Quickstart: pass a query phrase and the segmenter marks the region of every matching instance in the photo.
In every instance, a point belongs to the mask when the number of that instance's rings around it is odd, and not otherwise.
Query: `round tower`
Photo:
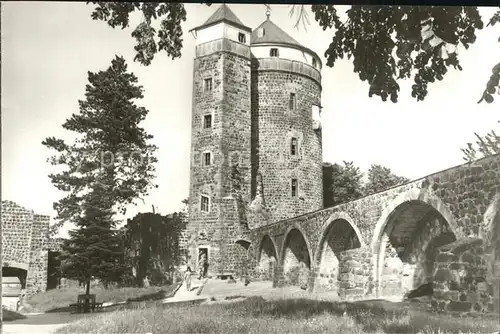
[[[252,195],[259,194],[267,214],[267,221],[255,222],[253,228],[321,209],[323,205],[322,162],[322,138],[320,117],[321,109],[321,60],[315,52],[303,46],[272,22],[268,15],[267,19],[252,32],[250,47],[252,55],[251,82],[252,146]]]

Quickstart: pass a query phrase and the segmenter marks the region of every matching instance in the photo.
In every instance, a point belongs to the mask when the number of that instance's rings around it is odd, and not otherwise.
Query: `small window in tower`
[[[291,110],[295,110],[296,108],[296,94],[294,93],[290,93],[289,102],[289,109]]]
[[[209,210],[209,197],[204,195],[201,195],[201,208],[200,206],[201,211],[206,212],[210,211]]]
[[[207,78],[206,80],[205,78],[204,85],[204,91],[212,91],[213,85],[212,78]]]
[[[316,68],[317,66],[317,62],[316,58],[312,58],[312,66]]]
[[[270,51],[270,56],[273,57],[278,57],[279,55],[278,49],[276,48],[271,48]]]
[[[211,128],[212,126],[212,115],[208,114],[210,115],[205,115],[204,117],[203,128]]]
[[[259,28],[257,34],[259,38],[264,37],[265,33],[265,29],[263,28]]]
[[[297,179],[292,179],[291,184],[291,195],[292,197],[296,197],[297,196],[297,192],[298,188]]]
[[[291,141],[291,155],[296,155],[297,153],[297,138],[292,138]]]
[[[239,33],[238,36],[238,41],[241,43],[246,43],[246,38],[245,34],[241,33]]]
[[[210,152],[206,152],[204,153],[203,154],[203,166],[210,166],[211,164],[211,154]]]

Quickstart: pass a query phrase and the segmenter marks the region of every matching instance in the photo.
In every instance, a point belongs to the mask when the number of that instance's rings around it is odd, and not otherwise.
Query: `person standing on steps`
[[[206,258],[205,259],[205,260],[203,264],[203,278],[206,278],[207,276],[207,275],[209,264]]]
[[[192,272],[190,267],[188,266],[185,272],[184,276],[184,280],[186,284],[186,287],[187,291],[191,291],[191,276]]]
[[[201,280],[204,276],[205,267],[205,263],[207,262],[206,258],[206,254],[202,254],[200,257],[200,259],[198,265],[199,275],[198,279]]]

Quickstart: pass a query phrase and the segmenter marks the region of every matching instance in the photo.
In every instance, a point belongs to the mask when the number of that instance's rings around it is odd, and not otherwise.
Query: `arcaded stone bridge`
[[[273,280],[274,286],[291,285],[300,285],[311,290],[336,290],[341,298],[401,298],[408,292],[421,287],[433,287],[432,304],[436,310],[452,312],[483,312],[499,310],[500,260],[500,154],[442,171],[394,188],[347,203],[254,229],[248,239],[236,241],[236,245],[240,245],[247,249],[248,262],[255,276]]]

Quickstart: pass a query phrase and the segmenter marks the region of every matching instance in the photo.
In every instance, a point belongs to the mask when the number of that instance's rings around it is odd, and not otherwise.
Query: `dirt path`
[[[58,313],[44,313],[46,314],[27,315],[27,318],[9,322],[4,322],[2,326],[4,334],[19,334],[23,333],[30,334],[43,334],[54,333],[59,328],[64,326],[69,323],[80,319],[84,317],[90,317],[98,315],[100,313],[92,314],[80,314]]]

